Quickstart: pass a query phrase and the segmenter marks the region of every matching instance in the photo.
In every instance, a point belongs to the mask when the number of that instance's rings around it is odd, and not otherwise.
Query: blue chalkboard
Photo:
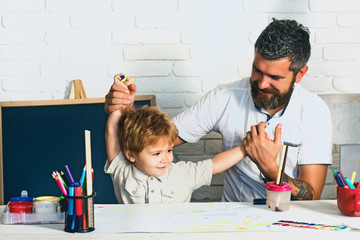
[[[92,164],[94,171],[94,190],[97,194],[94,200],[95,203],[116,203],[111,177],[104,173],[103,168],[106,160],[105,139],[105,128],[108,115],[104,112],[104,99],[87,99],[74,104],[74,100],[62,100],[62,104],[53,104],[56,100],[43,101],[39,104],[33,105],[30,101],[16,106],[0,103],[1,109],[2,151],[1,155],[2,163],[2,178],[0,178],[2,187],[0,195],[3,204],[8,202],[11,197],[18,196],[22,190],[27,190],[30,196],[34,197],[47,195],[60,196],[61,192],[52,176],[53,171],[62,171],[67,175],[64,165],[68,165],[75,180],[79,181],[85,162],[85,140],[84,131],[88,129],[91,133],[91,144]],[[155,95],[139,96],[135,102],[136,107],[147,105],[155,105]]]

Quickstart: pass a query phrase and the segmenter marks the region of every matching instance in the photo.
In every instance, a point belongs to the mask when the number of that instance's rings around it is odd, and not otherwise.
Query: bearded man
[[[225,151],[243,143],[247,156],[241,161],[225,172],[223,201],[251,201],[255,198],[266,198],[264,183],[268,181],[275,181],[279,170],[280,149],[283,141],[300,147],[288,147],[287,157],[283,181],[288,182],[292,187],[292,200],[308,200],[320,198],[326,177],[328,165],[332,164],[332,131],[330,111],[325,103],[317,96],[302,88],[299,83],[308,69],[307,63],[309,59],[311,50],[308,29],[294,20],[280,20],[275,19],[262,31],[255,44],[251,77],[218,86],[199,99],[193,106],[176,116],[173,120],[178,129],[179,136],[175,145],[179,145],[185,142],[194,143],[210,132],[219,132],[222,136],[222,143]],[[106,97],[105,110],[109,113],[126,105],[131,104],[136,90],[135,86],[123,86],[115,77],[115,81]]]

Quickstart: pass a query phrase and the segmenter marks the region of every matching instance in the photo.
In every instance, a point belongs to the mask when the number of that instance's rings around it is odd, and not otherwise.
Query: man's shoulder
[[[228,99],[232,97],[233,96],[242,96],[244,97],[248,95],[250,87],[250,82],[249,78],[245,78],[238,80],[228,83],[221,84],[216,86],[215,88],[209,91],[209,94],[215,96]]]
[[[228,91],[235,90],[245,90],[247,91],[250,87],[250,79],[248,78],[245,78],[241,79],[228,83],[221,84],[214,88],[216,90],[230,90]]]
[[[302,88],[299,84],[297,88],[299,102],[300,102],[303,109],[306,109],[312,112],[316,112],[320,114],[323,114],[324,112],[329,113],[329,109],[327,105],[321,97],[320,97],[315,93],[311,92],[306,89]]]
[[[317,102],[322,103],[326,104],[325,103],[322,98],[320,98],[317,94],[306,89],[300,86],[299,89],[299,93],[303,101],[307,103],[316,101]]]

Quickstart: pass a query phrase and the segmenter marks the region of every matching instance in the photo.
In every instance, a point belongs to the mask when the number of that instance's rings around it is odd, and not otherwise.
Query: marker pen
[[[76,198],[75,201],[75,229],[78,230],[82,230],[83,228],[83,212],[82,199],[80,198]],[[75,197],[81,197],[81,188],[80,184],[76,182],[75,184],[74,182],[74,187]]]
[[[73,198],[69,198],[68,209],[68,213],[66,221],[67,221],[67,226],[70,226],[70,229],[73,230],[75,229],[75,225],[74,210],[74,200]],[[69,188],[69,196],[72,197],[74,196],[74,184],[71,184]]]

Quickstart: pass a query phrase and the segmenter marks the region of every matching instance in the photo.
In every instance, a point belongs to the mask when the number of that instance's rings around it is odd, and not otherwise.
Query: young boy
[[[169,117],[157,107],[145,107],[138,109],[130,108],[123,110],[123,114],[120,110],[111,113],[108,119],[106,130],[106,149],[108,159],[104,167],[104,171],[111,175],[115,193],[118,202],[127,204],[138,203],[162,203],[189,202],[193,191],[198,188],[204,185],[210,185],[212,175],[225,171],[241,160],[244,156],[244,150],[242,145],[221,153],[211,159],[195,162],[183,162],[173,163],[173,154],[174,142],[178,135],[177,129]]]

